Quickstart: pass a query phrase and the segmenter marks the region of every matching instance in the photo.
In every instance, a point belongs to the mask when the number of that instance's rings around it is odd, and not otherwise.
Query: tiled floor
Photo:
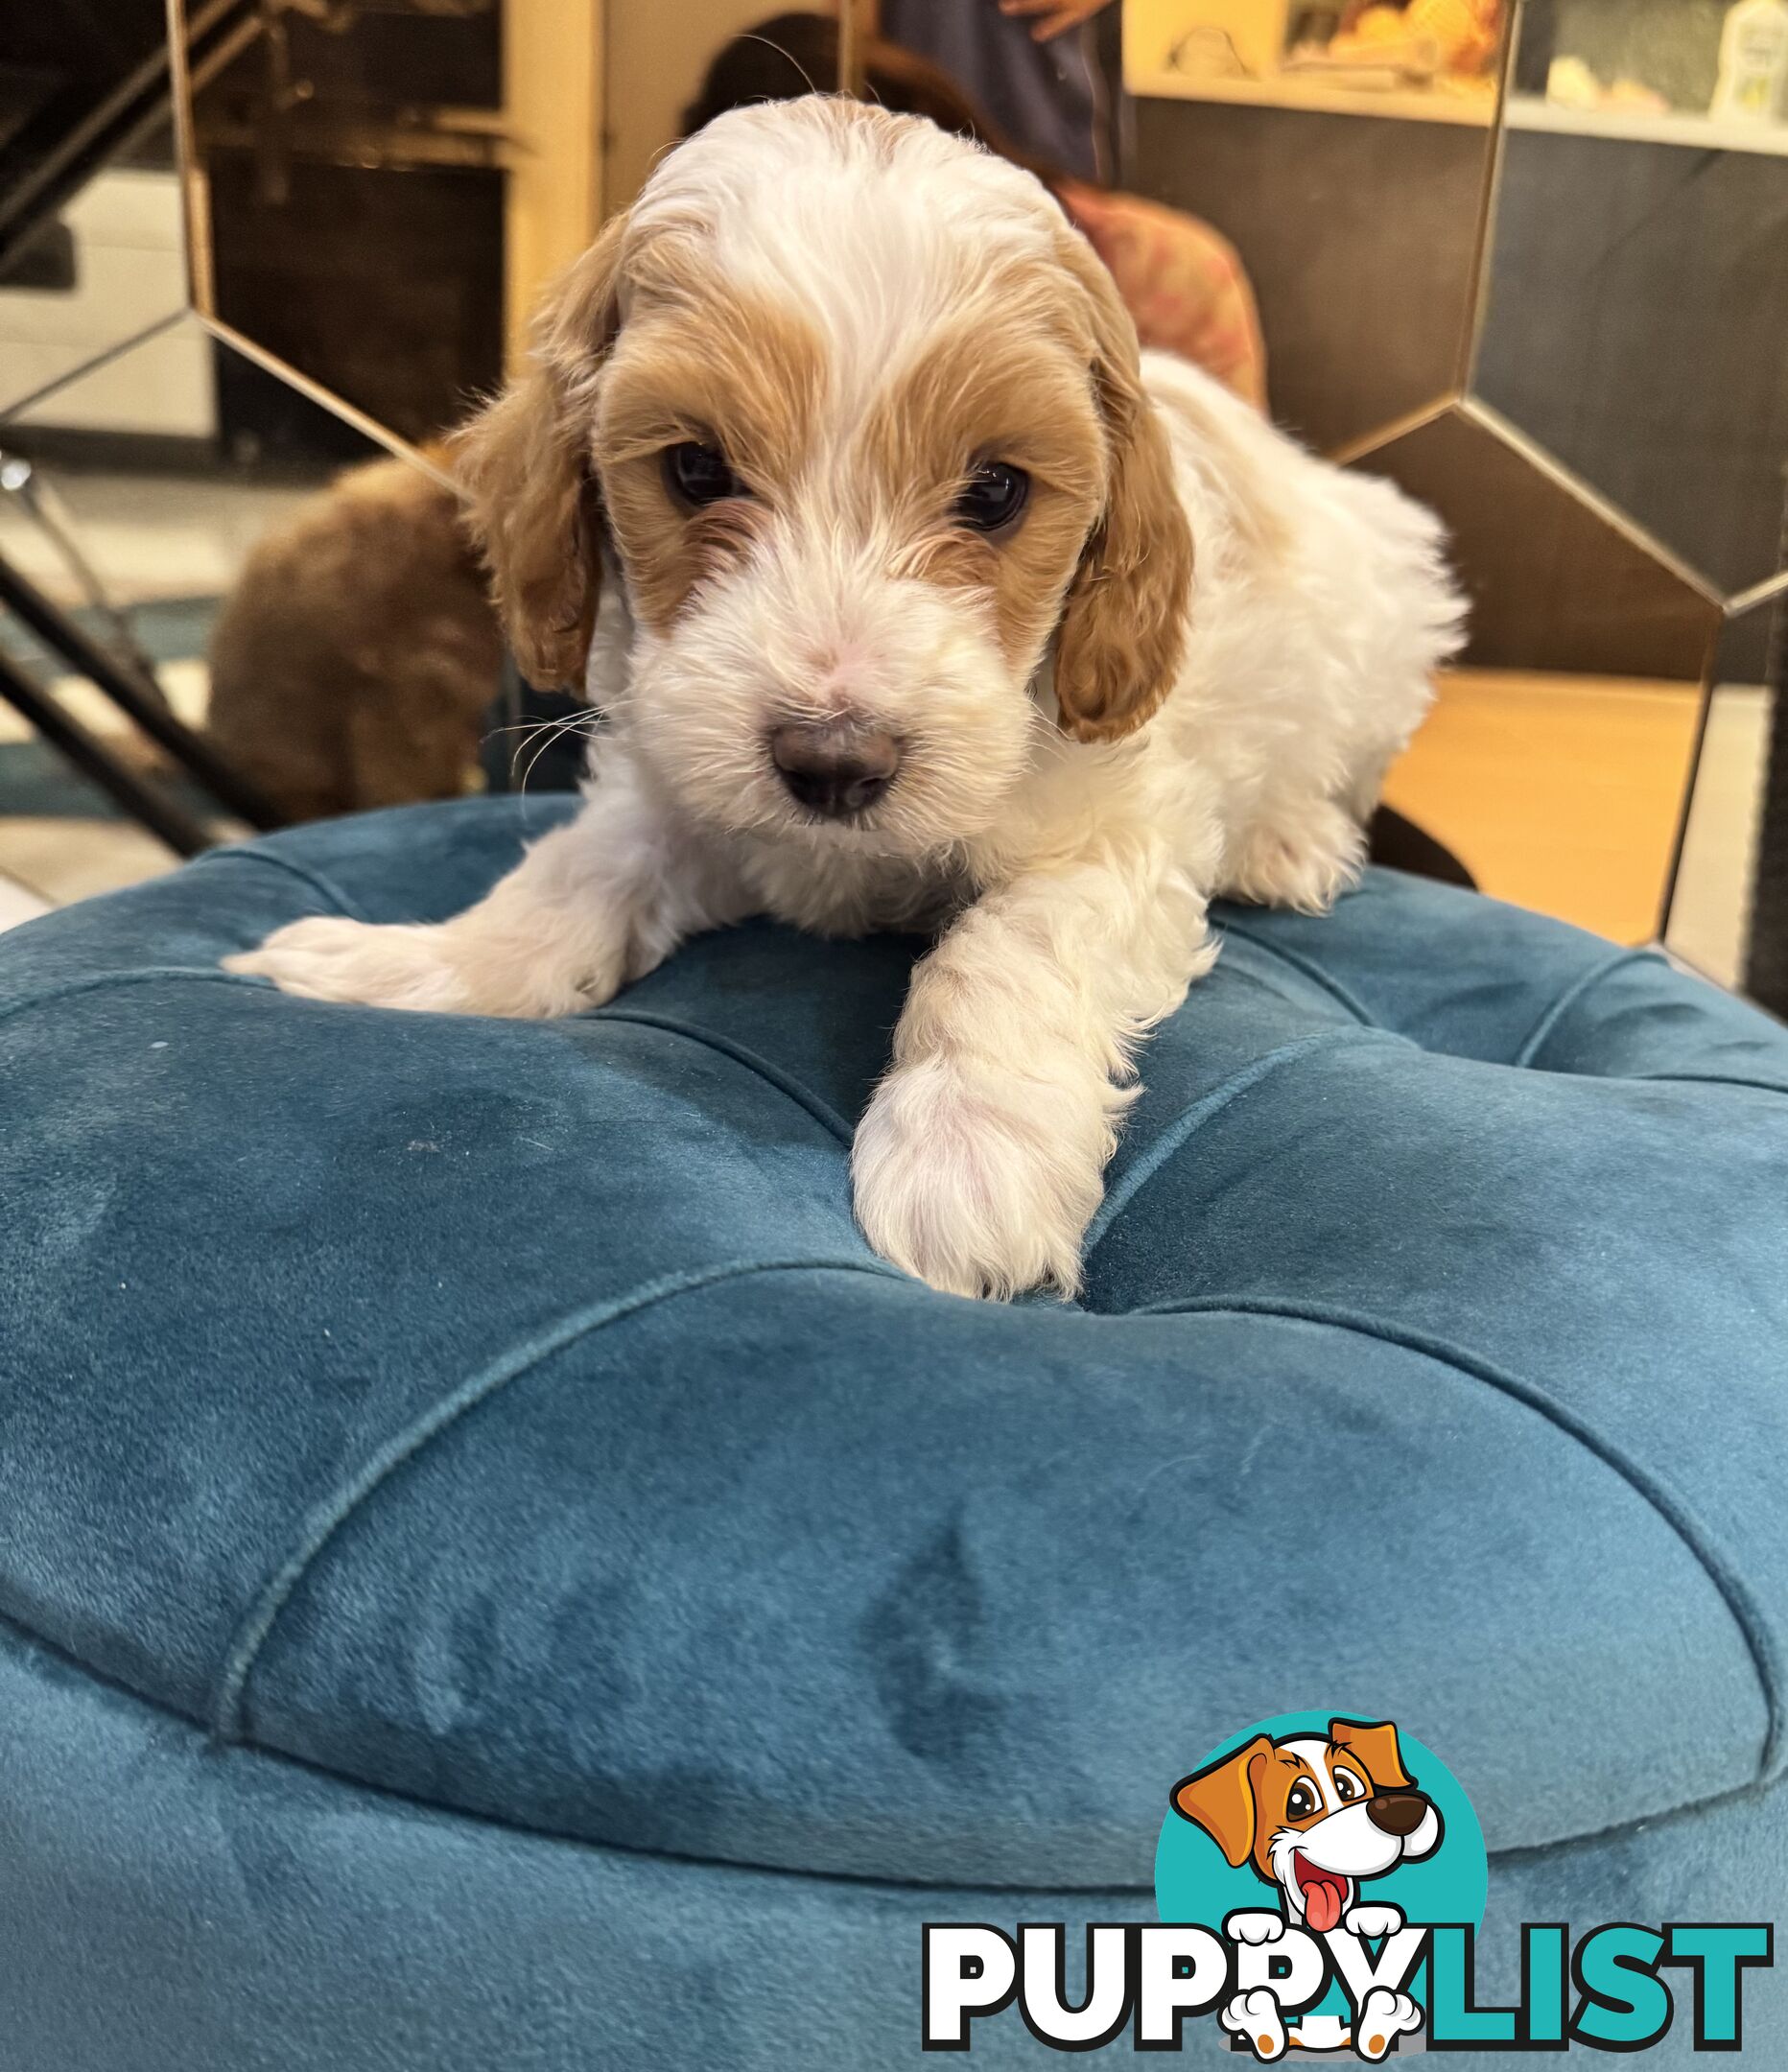
[[[56,471],[49,484],[86,557],[118,601],[221,594],[228,589],[253,543],[312,492],[301,487],[282,488],[189,476],[63,472]],[[30,577],[64,605],[82,602],[79,591],[50,541],[14,498],[0,495],[0,548]]]
[[[14,881],[0,876],[0,931],[34,918],[50,909],[42,899]]]

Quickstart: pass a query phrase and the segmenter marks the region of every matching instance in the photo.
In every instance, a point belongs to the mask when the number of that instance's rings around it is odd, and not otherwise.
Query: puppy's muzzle
[[[785,786],[796,801],[810,812],[831,818],[845,818],[868,810],[884,794],[901,765],[901,743],[888,734],[840,722],[796,723],[780,725],[770,736],[770,754]]]
[[[1376,1795],[1367,1803],[1368,1816],[1373,1825],[1387,1834],[1403,1837],[1414,1833],[1428,1812],[1430,1803],[1425,1795],[1416,1792],[1400,1792]]]

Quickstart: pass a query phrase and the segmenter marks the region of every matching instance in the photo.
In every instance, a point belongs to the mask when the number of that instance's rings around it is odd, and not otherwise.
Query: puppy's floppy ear
[[[1257,1784],[1259,1767],[1271,1756],[1273,1745],[1266,1735],[1259,1735],[1230,1755],[1181,1780],[1171,1792],[1171,1804],[1182,1817],[1203,1828],[1218,1845],[1230,1865],[1237,1868],[1251,1859],[1257,1834]]]
[[[1336,1746],[1355,1752],[1363,1761],[1371,1783],[1378,1790],[1410,1790],[1412,1781],[1403,1767],[1397,1728],[1391,1723],[1371,1723],[1335,1719],[1329,1722],[1329,1737]]]
[[[533,321],[528,364],[500,396],[453,437],[452,468],[465,497],[467,525],[490,570],[495,600],[519,668],[538,688],[580,687],[596,612],[600,580],[600,511],[589,448],[594,379],[618,328],[617,287],[624,217],[607,224],[594,245],[546,291]]]
[[[1147,720],[1170,690],[1182,657],[1194,555],[1190,532],[1175,485],[1166,431],[1141,386],[1135,328],[1107,271],[1082,237],[1065,228],[1058,236],[1058,255],[1079,284],[1089,306],[1094,348],[1094,375],[1108,439],[1109,472],[1106,501],[1070,588],[1057,647],[1055,687],[1062,726],[1082,742],[1113,741]]]

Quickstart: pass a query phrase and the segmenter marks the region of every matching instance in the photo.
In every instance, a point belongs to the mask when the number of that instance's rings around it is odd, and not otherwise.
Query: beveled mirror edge
[[[164,0],[176,172],[180,189],[188,300],[187,309],[167,320],[190,314],[211,337],[279,380],[390,455],[451,487],[451,476],[422,450],[252,340],[217,315],[209,233],[208,192],[197,151],[193,95],[196,85],[233,58],[254,33],[228,35],[212,47],[199,71],[189,62],[192,36],[224,17],[227,0],[207,0],[191,28],[186,0]],[[524,0],[537,10],[551,5],[551,0]],[[591,13],[601,15],[600,0],[591,0]],[[90,370],[95,362],[88,362],[70,380]]]

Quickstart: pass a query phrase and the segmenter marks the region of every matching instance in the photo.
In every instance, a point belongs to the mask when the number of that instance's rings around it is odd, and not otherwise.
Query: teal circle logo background
[[[1488,1898],[1488,1859],[1481,1828],[1469,1798],[1443,1762],[1427,1746],[1399,1726],[1399,1741],[1406,1772],[1438,1807],[1444,1825],[1441,1845],[1429,1857],[1400,1865],[1384,1876],[1362,1882],[1354,1903],[1397,1905],[1412,1925],[1459,1922],[1480,1928]],[[1278,1888],[1262,1881],[1248,1863],[1233,1869],[1211,1835],[1169,1806],[1158,1843],[1155,1882],[1159,1916],[1164,1922],[1200,1924],[1220,1932],[1225,1916],[1239,1910],[1283,1911]],[[1247,1727],[1186,1767],[1185,1775],[1206,1768],[1262,1733],[1276,1741],[1298,1733],[1327,1738],[1331,1718],[1373,1720],[1382,1715],[1328,1709],[1282,1714]]]

